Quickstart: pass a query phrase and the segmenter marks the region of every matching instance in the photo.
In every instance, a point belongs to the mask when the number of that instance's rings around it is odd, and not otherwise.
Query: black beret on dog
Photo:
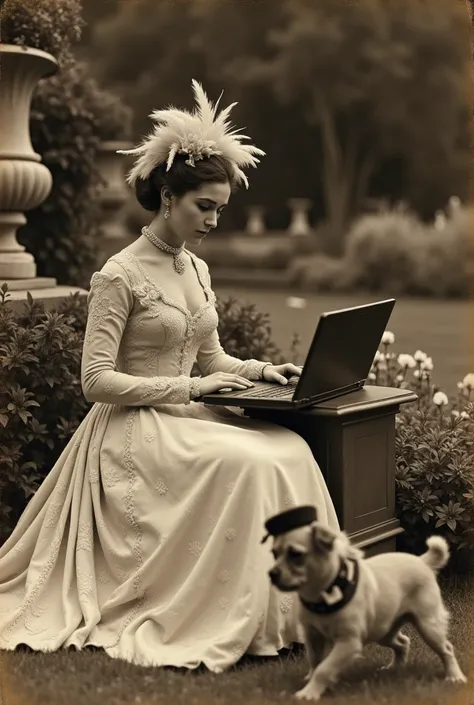
[[[284,511],[272,517],[265,522],[265,527],[268,533],[264,537],[260,543],[264,543],[270,535],[277,536],[288,532],[292,530],[303,526],[308,525],[317,520],[317,512],[315,507],[311,505],[304,505]]]

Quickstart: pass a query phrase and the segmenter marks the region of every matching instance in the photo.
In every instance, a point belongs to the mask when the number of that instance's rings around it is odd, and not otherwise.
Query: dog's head
[[[323,590],[326,582],[331,580],[333,575],[339,568],[341,556],[348,557],[358,551],[351,546],[347,537],[344,533],[337,532],[318,522],[312,524],[301,527],[275,537],[273,541],[272,551],[275,561],[269,573],[272,582],[280,591],[298,591],[310,582],[312,586],[320,585]]]

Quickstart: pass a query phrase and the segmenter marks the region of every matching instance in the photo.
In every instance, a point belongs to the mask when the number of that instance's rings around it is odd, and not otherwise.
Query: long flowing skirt
[[[243,654],[276,655],[281,648],[301,640],[295,595],[280,593],[270,584],[267,572],[272,562],[270,541],[262,545],[265,519],[298,503],[316,504],[321,520],[336,528],[338,521],[323,478],[307,443],[293,432],[276,425],[244,417],[235,410],[194,403],[187,405],[162,405],[158,407],[123,407],[95,404],[28,505],[11,536],[0,549],[0,648],[10,650],[22,643],[42,652],[75,646],[78,650],[90,645],[101,647],[111,656],[138,664],[195,668],[202,664],[217,673],[237,662]]]

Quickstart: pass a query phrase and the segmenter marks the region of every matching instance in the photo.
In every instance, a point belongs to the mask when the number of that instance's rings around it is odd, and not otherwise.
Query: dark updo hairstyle
[[[146,210],[155,212],[161,209],[161,191],[163,187],[167,187],[173,195],[179,198],[188,192],[198,189],[204,182],[223,183],[229,183],[233,192],[237,186],[232,166],[229,161],[220,155],[214,155],[196,161],[194,167],[185,163],[188,158],[187,155],[177,155],[169,171],[166,171],[166,164],[164,163],[155,168],[147,179],[143,180],[138,178],[135,184],[135,192],[138,203]]]

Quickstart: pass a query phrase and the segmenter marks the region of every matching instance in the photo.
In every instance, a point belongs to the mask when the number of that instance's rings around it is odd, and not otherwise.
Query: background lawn
[[[474,372],[474,302],[399,298],[395,306],[388,327],[396,337],[394,352],[412,354],[419,348],[432,357],[434,366],[433,380],[449,395],[457,393],[457,384],[468,372]],[[301,338],[300,350],[302,355],[307,353],[320,312],[371,302],[389,297],[375,294],[357,295],[307,295],[290,291],[247,290],[219,285],[215,287],[216,294],[224,298],[231,296],[256,305],[258,309],[270,313],[274,340],[283,351],[289,353],[292,336],[296,331]],[[301,309],[288,307],[286,299],[291,296],[306,298],[306,307]]]

